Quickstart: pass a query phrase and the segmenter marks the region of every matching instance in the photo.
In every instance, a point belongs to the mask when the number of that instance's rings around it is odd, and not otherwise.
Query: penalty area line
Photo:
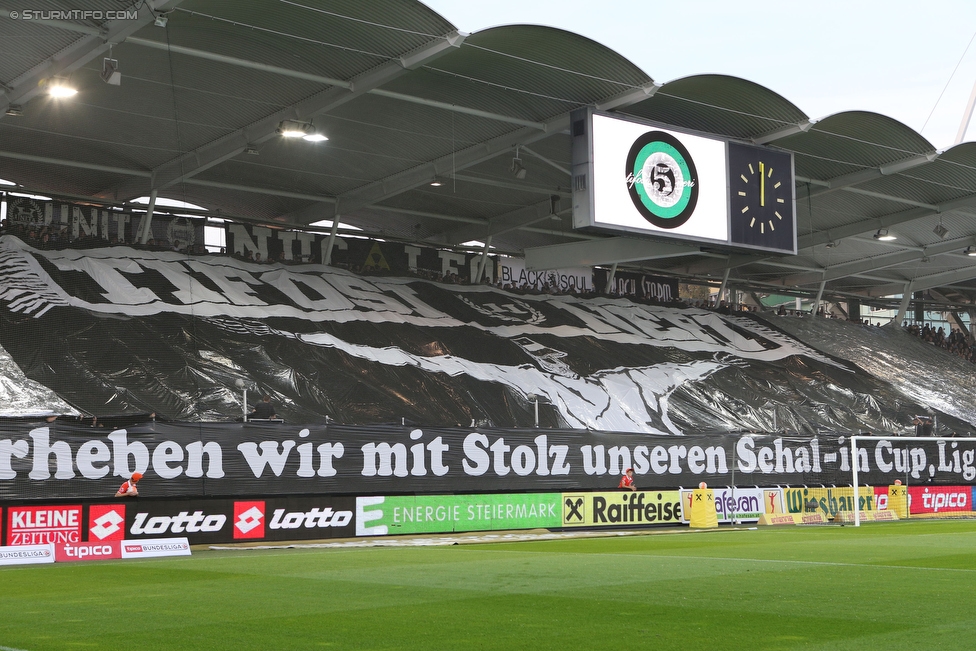
[[[27,650],[0,645],[0,651],[25,651]]]

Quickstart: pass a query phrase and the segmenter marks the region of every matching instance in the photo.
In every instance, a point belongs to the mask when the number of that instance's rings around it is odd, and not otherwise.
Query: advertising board
[[[908,486],[909,514],[934,514],[952,512],[972,512],[972,504],[973,488],[969,486]]]
[[[567,527],[585,526],[590,527],[671,523],[681,523],[681,497],[678,490],[670,491],[626,491],[583,493],[563,493],[562,526]]]
[[[121,541],[117,540],[109,541],[75,543],[67,542],[54,545],[56,563],[69,562],[116,559],[122,558]]]
[[[240,541],[319,539],[354,536],[353,520],[355,501],[354,497],[314,496],[291,497],[277,497],[260,500],[204,499],[200,500],[141,500],[125,505],[91,505],[89,513],[89,541],[117,540],[118,533],[114,529],[119,517],[124,517],[124,539],[128,543],[171,536],[187,537],[190,544],[217,543]],[[109,536],[101,539],[97,536],[107,532]],[[92,517],[95,512],[101,513],[101,517]]]
[[[757,488],[714,488],[714,498],[717,518],[719,523],[756,522],[764,512],[764,490]],[[693,490],[688,489],[681,489],[682,522],[688,523]]]
[[[555,528],[561,526],[560,509],[560,494],[555,493],[533,494],[449,495],[381,497],[359,497],[356,501],[356,536],[426,533],[439,533],[538,528]]]
[[[32,545],[50,543],[59,544],[80,542],[82,538],[82,507],[78,505],[67,506],[61,505],[51,505],[47,506],[13,506],[7,508],[6,545]]]
[[[135,541],[125,540],[120,543],[121,553],[121,558],[126,559],[146,558],[176,556],[191,556],[190,544],[186,537],[181,538],[174,538],[139,540]]]
[[[34,545],[0,546],[0,566],[5,565],[16,565],[46,563],[51,563],[55,562],[55,555],[54,546],[51,542],[46,544]]]
[[[787,488],[783,490],[788,513],[809,513],[818,512],[830,519],[839,512],[852,512],[855,508],[854,491],[853,487],[837,487],[833,488]],[[876,509],[875,491],[873,487],[867,486],[860,486],[856,509],[863,511],[872,511]]]

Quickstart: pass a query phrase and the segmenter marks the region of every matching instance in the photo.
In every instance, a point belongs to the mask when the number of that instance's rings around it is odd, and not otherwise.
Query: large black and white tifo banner
[[[0,333],[0,339],[22,367],[35,364],[37,347],[74,347],[76,339],[42,342],[46,332],[70,332],[69,322],[101,316],[92,328],[132,340],[160,335],[146,344],[168,343],[175,318],[195,319],[193,330],[204,333],[222,358],[224,370],[250,365],[249,351],[257,347],[280,354],[282,363],[297,373],[310,359],[343,356],[337,372],[352,364],[368,369],[372,382],[396,382],[384,395],[403,395],[422,383],[425,394],[406,401],[412,404],[440,395],[444,404],[457,397],[445,395],[442,377],[469,383],[480,405],[504,405],[500,390],[523,401],[530,395],[541,395],[567,426],[598,430],[684,433],[671,419],[674,392],[732,366],[774,362],[799,354],[834,374],[853,377],[853,369],[758,321],[700,310],[641,305],[617,299],[543,295],[520,296],[503,293],[492,287],[447,285],[406,278],[365,276],[321,265],[260,265],[224,256],[195,256],[113,247],[86,250],[39,251],[12,236],[0,237],[0,305],[10,312],[13,326]],[[128,356],[107,337],[80,340],[100,346],[98,354],[75,354],[69,359],[120,359],[110,383],[121,373],[136,387],[150,371],[139,357]],[[162,392],[158,381],[144,387],[143,413],[162,411],[181,397]],[[92,369],[78,369],[76,383],[64,384],[63,372],[48,379],[63,392],[76,392]],[[26,328],[24,317],[47,320],[53,326]],[[471,421],[437,413],[438,425]],[[305,371],[308,382],[322,383],[317,367]],[[213,377],[216,371],[213,364],[199,368],[199,376]],[[199,367],[199,355],[184,355],[183,364]],[[181,407],[186,418],[197,410],[195,404]],[[391,401],[384,414],[401,408]],[[183,355],[175,346],[168,355]],[[47,375],[39,365],[34,374]]]
[[[574,430],[312,426],[281,424],[148,424],[110,431],[56,423],[39,425],[5,424],[0,429],[0,501],[111,497],[131,472],[144,473],[139,492],[146,497],[206,497],[330,494],[369,494],[594,490],[616,488],[620,475],[632,466],[640,489],[691,487],[704,480],[713,486],[844,485],[851,484],[850,442],[842,435],[801,438],[723,434],[693,435],[681,437]],[[909,483],[956,484],[972,482],[976,475],[974,442],[950,439],[903,443],[896,438],[868,442],[858,449],[860,483],[886,485],[898,478]]]

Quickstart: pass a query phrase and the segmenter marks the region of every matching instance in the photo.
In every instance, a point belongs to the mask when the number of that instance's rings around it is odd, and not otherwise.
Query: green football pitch
[[[150,651],[156,649],[602,649],[898,649],[974,649],[976,638],[976,522],[929,521],[832,527],[672,533],[618,537],[432,547],[201,551],[188,558],[60,564],[0,569],[0,650],[99,649]]]

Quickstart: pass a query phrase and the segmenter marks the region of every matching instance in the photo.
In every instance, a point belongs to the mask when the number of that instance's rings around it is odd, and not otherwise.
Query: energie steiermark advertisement
[[[561,509],[561,493],[541,493],[537,494],[452,495],[378,497],[359,497],[356,501],[356,535],[361,536],[427,533],[440,533],[541,528],[557,528],[562,526]]]

